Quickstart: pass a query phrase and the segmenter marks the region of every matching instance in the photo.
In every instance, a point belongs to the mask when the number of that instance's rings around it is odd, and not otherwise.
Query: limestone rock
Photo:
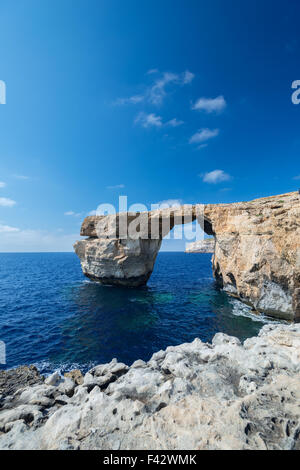
[[[186,244],[186,250],[184,250],[188,253],[214,253],[215,245],[215,239],[213,238],[207,238],[209,239],[200,240],[195,242],[189,243]]]
[[[27,386],[39,383],[43,383],[44,377],[40,375],[36,367],[32,365],[30,366],[21,366],[15,369],[10,370],[6,371],[0,371],[0,406],[2,400],[8,395],[12,395],[20,389]]]
[[[264,326],[258,336],[246,340],[243,344],[236,338],[220,333],[214,337],[212,344],[204,343],[197,339],[190,343],[173,346],[154,354],[148,363],[137,361],[130,367],[113,360],[108,364],[96,366],[85,375],[83,384],[75,387],[72,397],[63,396],[60,389],[63,378],[54,385],[34,384],[8,397],[0,412],[0,449],[75,449],[132,450],[143,449],[154,450],[199,449],[220,450],[231,449],[244,450],[257,449],[300,450],[300,325],[283,325],[273,324]],[[93,381],[93,387],[88,386]]]
[[[153,270],[156,257],[161,245],[161,240],[124,239],[124,240],[107,238],[93,239],[89,238],[75,243],[74,248],[76,253],[80,259],[83,272],[90,279],[95,280],[103,284],[131,286],[140,286],[146,284]]]
[[[239,298],[250,305],[256,310],[272,316],[293,320],[300,320],[300,195],[297,192],[259,199],[249,202],[232,204],[210,205],[205,205],[205,219],[216,239],[215,250],[213,261],[213,271],[218,284],[231,294]]]
[[[81,385],[83,382],[83,377],[82,373],[79,369],[75,369],[68,372],[67,371],[64,375],[64,376],[69,378],[77,385]]]

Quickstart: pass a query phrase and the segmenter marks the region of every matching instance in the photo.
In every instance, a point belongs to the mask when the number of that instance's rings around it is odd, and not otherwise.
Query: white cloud
[[[4,182],[0,182],[0,188],[2,188],[6,187],[6,183]]]
[[[134,122],[137,124],[137,123],[141,124],[141,126],[146,128],[151,127],[160,127],[163,125],[161,116],[158,116],[153,113],[147,114],[143,112],[139,113]]]
[[[187,70],[187,71],[184,72],[182,80],[183,80],[183,84],[186,84],[191,83],[195,76],[195,74],[194,74]]]
[[[27,180],[31,178],[25,175],[14,174],[13,177],[17,179],[23,180]]]
[[[166,85],[173,83],[179,85],[184,85],[190,83],[194,79],[194,74],[186,70],[183,74],[177,74],[169,72],[164,72],[160,78],[158,78],[148,91],[148,98],[151,103],[156,105],[160,105],[163,101],[166,95]]]
[[[293,177],[294,180],[300,180],[300,175],[296,175],[298,176]]]
[[[133,95],[133,96],[126,98],[119,98],[112,104],[117,105],[122,105],[133,104],[137,104],[143,101],[144,100],[144,96],[142,95]]]
[[[170,207],[177,207],[182,205],[182,200],[178,199],[166,199],[168,200],[163,200],[158,202],[157,205],[161,206]]]
[[[73,211],[68,211],[63,214],[66,216],[70,216],[79,217],[83,214],[81,213],[77,213]]]
[[[208,145],[209,144],[205,143],[200,145],[196,148],[199,150],[200,150],[207,147]]]
[[[147,71],[147,75],[155,74],[159,72],[160,71],[156,68],[152,68],[154,69],[151,69]]]
[[[205,175],[202,175],[203,181],[207,183],[216,184],[222,182],[227,181],[231,179],[231,176],[223,171],[224,170],[217,170],[219,169],[203,174]]]
[[[5,197],[0,197],[0,206],[5,207],[11,207],[15,205],[16,203],[17,202],[13,200]]]
[[[183,86],[187,84],[191,83],[195,76],[195,75],[188,70],[180,74],[169,72],[164,72],[159,75],[145,91],[144,94],[140,94],[134,95],[130,97],[124,98],[119,98],[112,104],[117,105],[137,104],[146,101],[156,105],[161,105],[167,93],[166,90],[167,85],[174,84],[179,86]],[[152,69],[147,72],[148,75],[152,75],[160,72],[156,69]]]
[[[219,129],[212,129],[204,128],[202,129],[201,129],[197,132],[190,138],[189,143],[191,144],[195,143],[196,144],[200,144],[205,142],[219,135]]]
[[[223,111],[226,107],[227,105],[225,100],[223,96],[219,96],[215,98],[205,98],[203,97],[199,99],[192,105],[192,109],[195,110],[200,111],[204,111],[208,113],[219,113]]]
[[[137,116],[134,121],[135,124],[139,124],[143,127],[147,128],[151,127],[155,127],[160,128],[164,126],[168,127],[172,127],[174,128],[180,126],[185,122],[180,120],[179,121],[176,117],[164,123],[161,116],[159,116],[154,113],[147,114],[143,112],[142,112],[137,115]]]
[[[149,101],[153,104],[157,105],[161,104],[166,94],[165,88],[167,84],[178,81],[178,75],[173,73],[168,72],[164,72],[162,77],[156,80],[154,84],[149,90]]]
[[[177,118],[174,118],[165,123],[166,126],[175,127],[176,127],[180,126],[184,124],[184,121],[180,120],[177,120]]]
[[[107,186],[106,189],[112,189],[110,190],[119,189],[125,188],[125,185],[123,184],[119,184],[117,185]]]
[[[13,227],[6,225],[0,224],[0,233],[4,233],[19,232],[20,230],[19,228]]]

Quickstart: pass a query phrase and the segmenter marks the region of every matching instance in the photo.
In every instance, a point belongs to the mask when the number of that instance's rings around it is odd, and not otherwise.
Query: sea
[[[79,260],[74,253],[0,253],[0,341],[5,342],[6,364],[0,364],[0,369],[7,369],[26,364],[35,364],[42,373],[47,375],[55,371],[62,373],[77,368],[85,372],[95,365],[108,362],[114,358],[129,365],[138,359],[148,361],[153,353],[169,346],[193,341],[197,337],[206,342],[210,342],[217,331],[236,336],[241,340],[256,335],[265,323],[274,322],[269,318],[254,314],[249,307],[230,297],[216,286],[212,274],[210,254],[174,252],[159,252],[153,273],[146,287],[138,288],[127,288],[104,286],[89,280],[82,273]]]

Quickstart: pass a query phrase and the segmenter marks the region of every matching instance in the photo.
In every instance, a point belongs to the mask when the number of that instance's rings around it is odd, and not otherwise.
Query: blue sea
[[[0,368],[9,368],[24,364],[35,364],[45,375],[57,369],[62,372],[75,368],[85,371],[97,364],[108,362],[114,357],[129,365],[137,359],[148,360],[154,352],[169,346],[191,341],[196,337],[210,342],[216,332],[224,332],[238,337],[243,340],[256,334],[269,319],[252,314],[249,308],[216,288],[211,272],[211,255],[162,252],[157,257],[154,271],[146,288],[124,288],[103,286],[88,280],[83,276],[78,258],[74,253],[10,253],[0,254],[0,340],[6,342],[6,365]]]

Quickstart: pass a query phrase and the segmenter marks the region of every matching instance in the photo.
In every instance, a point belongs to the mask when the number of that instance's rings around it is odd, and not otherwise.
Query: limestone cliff
[[[253,201],[228,204],[199,204],[149,212],[87,217],[82,224],[81,235],[89,238],[78,242],[73,246],[81,261],[83,271],[86,276],[103,283],[131,286],[137,286],[145,284],[151,275],[156,257],[163,237],[176,225],[197,220],[206,233],[215,237],[215,248],[213,258],[213,274],[219,286],[260,312],[277,317],[293,320],[300,320],[300,195],[296,192],[259,199]]]
[[[292,193],[259,199],[253,201],[233,204],[205,205],[205,220],[211,234],[215,236],[216,241],[213,259],[213,273],[218,284],[231,294],[236,296],[253,307],[258,311],[274,316],[294,320],[300,320],[300,195],[295,192]]]
[[[209,239],[200,240],[195,242],[187,243],[186,246],[185,252],[188,253],[214,253],[215,245],[215,239],[213,238],[207,238]]]

